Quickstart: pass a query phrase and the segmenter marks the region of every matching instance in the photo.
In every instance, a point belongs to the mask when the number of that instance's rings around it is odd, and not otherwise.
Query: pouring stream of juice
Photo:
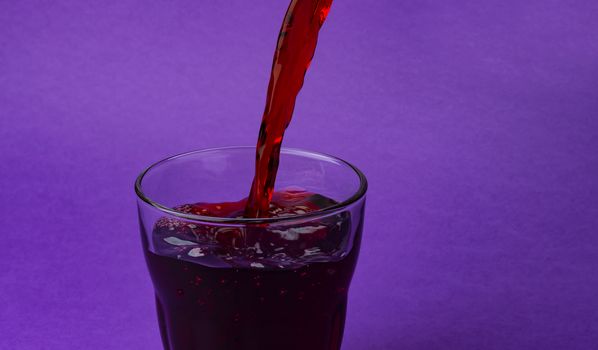
[[[287,11],[279,36],[274,58],[268,90],[266,104],[260,129],[256,152],[255,174],[245,209],[244,216],[254,218],[267,216],[269,207],[271,201],[278,168],[281,145],[285,131],[291,120],[297,96],[303,85],[305,75],[314,55],[319,32],[330,10],[332,0],[292,0]]]

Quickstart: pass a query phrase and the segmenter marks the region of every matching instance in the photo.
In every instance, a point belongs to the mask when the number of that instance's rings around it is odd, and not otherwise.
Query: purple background
[[[371,180],[362,257],[352,286],[344,349],[596,349],[598,337],[598,1],[490,1],[338,0],[334,5],[284,144],[336,154],[359,165]],[[198,148],[255,143],[276,36],[287,2],[282,0],[186,1],[0,1],[0,227],[2,243],[0,258],[0,349],[161,349],[149,278],[141,253],[132,183],[139,171],[152,162],[169,155]]]

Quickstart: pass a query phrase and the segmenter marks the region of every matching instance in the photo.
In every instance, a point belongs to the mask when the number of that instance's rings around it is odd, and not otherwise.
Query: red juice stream
[[[332,4],[332,0],[292,0],[287,11],[279,36],[273,62],[265,109],[260,129],[256,151],[256,159],[255,174],[246,207],[245,212],[246,217],[262,217],[267,215],[269,206],[272,196],[277,172],[281,145],[285,131],[291,120],[297,96],[303,85],[305,75],[315,53],[319,31],[325,20]]]

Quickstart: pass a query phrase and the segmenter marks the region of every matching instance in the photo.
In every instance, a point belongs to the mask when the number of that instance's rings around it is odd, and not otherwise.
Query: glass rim
[[[190,151],[171,156],[158,161],[145,168],[136,178],[134,187],[137,197],[147,204],[167,214],[188,220],[206,223],[238,225],[263,224],[268,224],[302,220],[309,218],[326,216],[337,212],[351,205],[364,197],[367,191],[368,185],[366,176],[354,165],[340,158],[323,153],[293,148],[282,148],[281,153],[323,160],[328,160],[338,164],[339,163],[347,167],[352,170],[359,180],[359,187],[355,193],[343,201],[331,206],[311,212],[281,217],[269,218],[231,218],[197,215],[182,212],[168,206],[159,203],[153,200],[142,191],[142,183],[145,176],[153,169],[170,161],[197,154],[221,151],[241,150],[250,149],[255,150],[255,147],[249,146],[230,146],[226,147],[209,148]]]

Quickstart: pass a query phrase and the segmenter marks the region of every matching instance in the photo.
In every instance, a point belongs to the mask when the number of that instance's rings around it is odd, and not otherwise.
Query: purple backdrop
[[[322,34],[316,59],[309,74],[284,145],[324,151],[348,159],[363,169],[371,182],[362,257],[352,286],[344,349],[595,349],[598,343],[598,25],[598,1],[516,0],[489,1],[337,0]],[[189,149],[255,143],[276,36],[287,2],[282,0],[186,1],[22,1],[0,1],[0,190],[2,247],[0,257],[0,349],[161,349],[150,282],[141,253],[132,183],[139,171],[151,162]]]

